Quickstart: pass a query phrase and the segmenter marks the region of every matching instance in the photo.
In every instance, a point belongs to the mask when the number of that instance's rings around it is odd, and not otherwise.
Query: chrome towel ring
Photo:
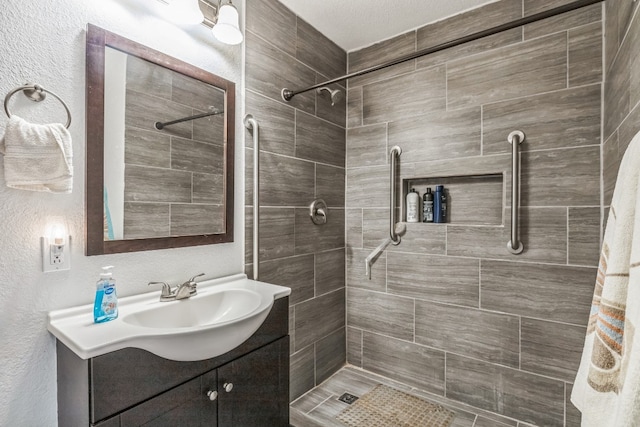
[[[69,128],[72,118],[70,110],[66,104],[59,96],[37,84],[25,84],[25,85],[15,88],[6,95],[4,102],[4,109],[9,119],[11,116],[8,106],[9,99],[17,92],[22,91],[26,97],[35,102],[39,102],[45,99],[47,93],[57,99],[63,106],[68,116],[68,119],[65,127]]]

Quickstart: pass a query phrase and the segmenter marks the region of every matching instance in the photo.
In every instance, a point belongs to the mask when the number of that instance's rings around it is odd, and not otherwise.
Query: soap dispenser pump
[[[94,305],[94,323],[101,323],[116,319],[118,316],[118,307],[115,281],[112,276],[111,270],[114,266],[105,266],[96,284],[96,291]]]

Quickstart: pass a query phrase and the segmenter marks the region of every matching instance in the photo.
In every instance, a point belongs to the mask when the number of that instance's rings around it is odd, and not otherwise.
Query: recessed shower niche
[[[509,194],[511,186],[510,156],[504,155],[493,155],[468,158],[463,160],[451,159],[440,161],[402,164],[401,181],[401,189],[402,199],[399,204],[402,208],[401,220],[406,221],[406,196],[413,187],[420,195],[420,223],[422,223],[423,196],[427,188],[431,188],[433,194],[437,185],[443,185],[446,194],[447,212],[446,224],[500,226],[505,224],[504,212],[506,207],[510,206]],[[433,223],[423,223],[427,225]]]

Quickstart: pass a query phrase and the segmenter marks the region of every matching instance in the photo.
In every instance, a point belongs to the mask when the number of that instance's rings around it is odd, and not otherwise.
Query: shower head
[[[316,89],[316,93],[320,95],[325,91],[329,93],[331,101],[331,105],[333,106],[342,99],[343,95],[341,90],[337,89],[333,90],[326,86],[323,86],[323,87]]]

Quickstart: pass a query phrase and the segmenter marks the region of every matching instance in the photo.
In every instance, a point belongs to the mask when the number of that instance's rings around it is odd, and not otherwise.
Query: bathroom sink
[[[158,291],[118,299],[119,317],[113,321],[97,324],[93,322],[93,305],[88,305],[49,312],[48,330],[59,340],[83,359],[87,359],[128,347],[140,348],[167,359],[179,361],[205,360],[226,353],[246,341],[262,324],[268,315],[275,300],[290,295],[290,288],[247,279],[245,274],[198,282],[198,294],[186,299],[160,303]]]
[[[181,328],[189,328],[213,325],[221,326],[238,320],[253,313],[260,305],[261,297],[259,293],[245,289],[228,289],[210,293],[200,298],[193,297],[186,299],[158,304],[146,309],[128,314],[122,318],[123,322],[138,326],[160,329]]]

